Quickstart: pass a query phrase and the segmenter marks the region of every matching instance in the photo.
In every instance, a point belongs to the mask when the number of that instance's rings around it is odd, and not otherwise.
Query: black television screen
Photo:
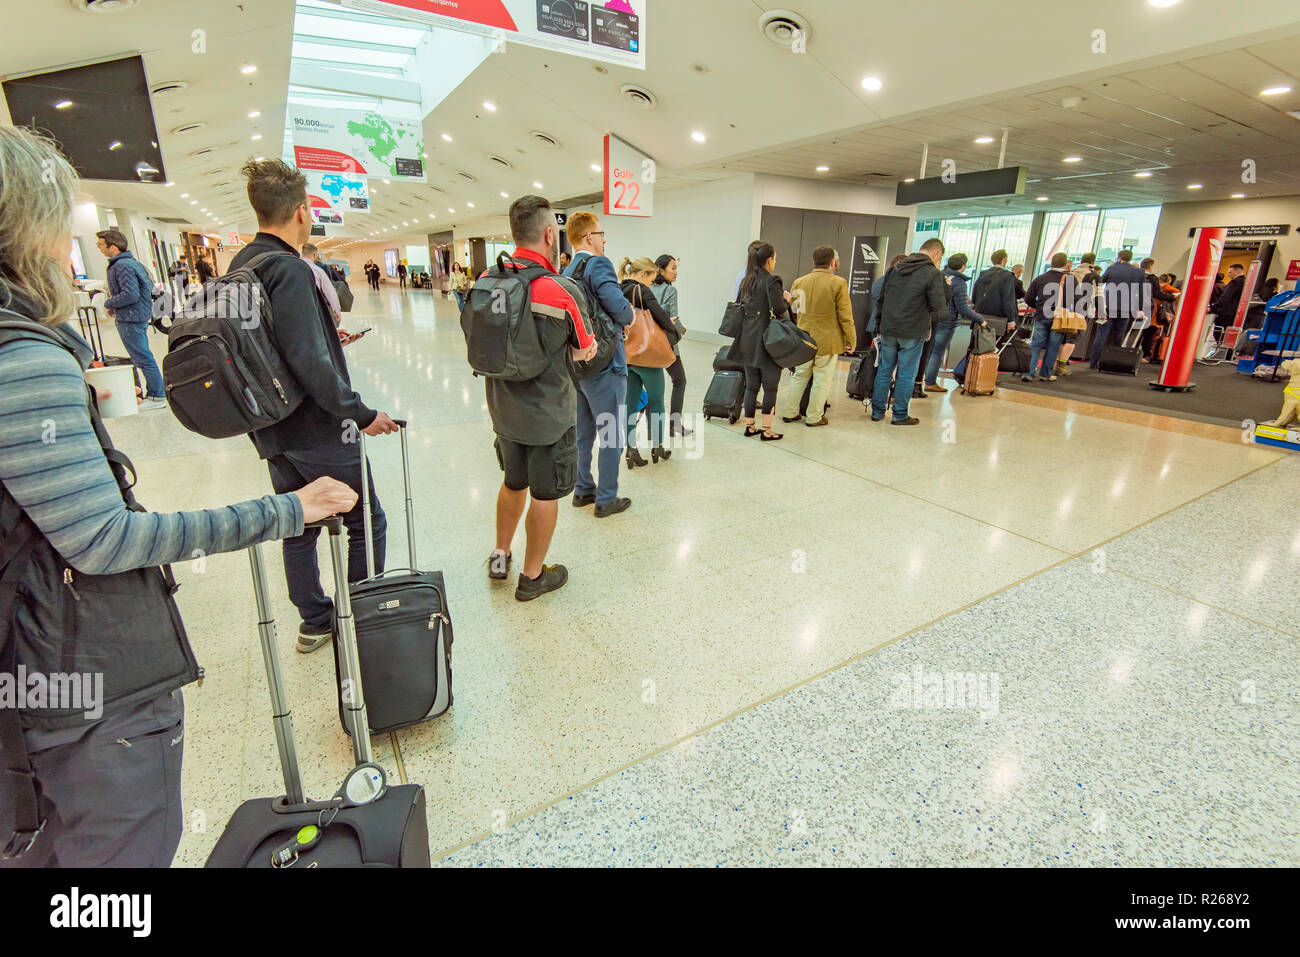
[[[166,179],[142,58],[137,56],[3,81],[3,90],[13,124],[33,128],[54,137],[82,179],[164,183]]]

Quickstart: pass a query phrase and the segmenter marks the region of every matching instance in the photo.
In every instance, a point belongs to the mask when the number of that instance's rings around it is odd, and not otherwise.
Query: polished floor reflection
[[[348,350],[354,384],[370,403],[410,420],[420,562],[445,571],[455,628],[455,706],[443,719],[376,741],[377,761],[428,790],[431,848],[447,864],[967,863],[984,865],[1297,863],[1297,671],[1300,462],[1280,451],[1223,441],[1190,422],[1185,430],[995,398],[940,395],[912,403],[918,428],[873,424],[837,383],[826,429],[786,424],[782,443],[746,441],[737,425],[696,423],[698,442],[666,461],[622,476],[629,511],[598,522],[588,509],[562,508],[551,556],[571,569],[567,588],[525,605],[485,576],[499,476],[481,384],[469,374],[454,305],[423,292],[360,291],[348,324],[376,330]],[[177,568],[182,609],[208,679],[186,694],[190,718],[184,784],[190,822],[177,863],[199,865],[239,800],[280,791],[245,556],[228,555]],[[159,411],[113,422],[113,436],[141,467],[140,500],[154,510],[208,506],[270,491],[265,469],[245,439],[207,442]],[[298,738],[312,795],[334,793],[351,755],[336,716],[331,655],[290,653],[297,618],[281,588],[275,596]],[[398,445],[382,438],[370,446],[394,555],[404,551]],[[687,340],[688,410],[699,409],[716,346]],[[265,549],[279,583],[279,548]]]

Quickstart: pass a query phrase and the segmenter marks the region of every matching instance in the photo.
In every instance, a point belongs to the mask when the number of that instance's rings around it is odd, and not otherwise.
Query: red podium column
[[[1185,281],[1170,335],[1170,341],[1165,360],[1157,379],[1148,384],[1153,388],[1172,391],[1188,391],[1196,386],[1188,380],[1201,338],[1205,316],[1226,239],[1227,227],[1203,227],[1197,229],[1194,236]]]

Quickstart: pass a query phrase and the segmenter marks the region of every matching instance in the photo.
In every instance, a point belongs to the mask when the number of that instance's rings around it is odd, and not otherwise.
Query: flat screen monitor
[[[3,90],[13,124],[33,128],[54,137],[82,179],[130,182],[166,182],[165,174],[142,57],[134,56],[126,58],[3,81]]]

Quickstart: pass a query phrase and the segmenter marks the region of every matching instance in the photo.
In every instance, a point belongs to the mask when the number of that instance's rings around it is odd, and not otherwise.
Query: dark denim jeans
[[[340,443],[339,446],[286,452],[267,460],[272,486],[277,493],[294,492],[318,478],[327,476],[347,484],[360,495],[361,489],[360,453],[358,445]],[[332,619],[333,603],[322,590],[317,555],[317,541],[321,529],[311,528],[301,535],[283,540],[284,567],[290,598],[298,609],[304,623],[319,627],[328,624]],[[365,579],[367,569],[362,504],[359,498],[357,504],[342,516],[348,531],[348,581],[353,582]],[[383,572],[386,549],[386,517],[374,489],[373,474],[370,479],[372,533],[375,547],[375,574]]]
[[[898,422],[908,418],[909,405],[912,394],[912,389],[926,340],[918,338],[904,338],[895,336],[883,335],[880,339],[880,361],[873,389],[871,404],[873,417],[884,417],[885,406],[896,367],[897,372],[893,403],[893,419]]]
[[[165,391],[160,370],[150,350],[148,342],[149,321],[137,322],[117,321],[115,327],[132,361],[144,377],[146,397],[156,399],[165,399]]]
[[[1053,375],[1056,359],[1062,340],[1062,333],[1052,331],[1052,320],[1036,319],[1034,325],[1031,346],[1031,356],[1028,370],[1023,375],[1039,375],[1046,377]],[[1041,372],[1039,371],[1041,356]]]
[[[609,505],[617,498],[619,473],[626,438],[625,431],[628,415],[626,397],[628,377],[626,372],[620,373],[611,367],[596,376],[578,383],[577,413],[578,468],[575,494],[584,496],[595,493],[597,505]],[[600,443],[598,458],[598,485],[592,471],[592,453],[599,437]]]
[[[925,370],[924,382],[931,386],[937,385],[937,377],[947,350],[958,324],[958,320],[946,320],[939,323],[936,330],[932,349]]]

